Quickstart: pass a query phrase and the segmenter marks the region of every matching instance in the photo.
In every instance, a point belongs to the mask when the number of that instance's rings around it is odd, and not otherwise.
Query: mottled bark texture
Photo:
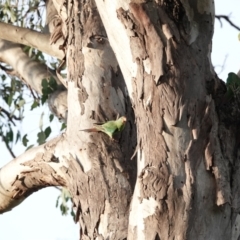
[[[23,201],[30,195],[36,191],[47,186],[66,186],[65,176],[65,172],[61,172],[62,166],[67,164],[62,161],[62,153],[64,153],[66,144],[65,140],[64,135],[60,135],[60,136],[53,139],[47,143],[29,150],[7,164],[0,169],[0,214],[4,213],[10,210],[18,205]]]
[[[67,6],[69,19],[68,20],[68,32],[64,34],[67,38],[68,97],[68,119],[67,136],[69,144],[70,161],[66,176],[68,187],[72,194],[74,203],[77,211],[77,220],[80,224],[80,233],[81,239],[123,239],[127,237],[129,208],[134,185],[136,177],[136,161],[129,161],[134,152],[136,144],[136,134],[134,124],[134,119],[131,104],[123,78],[115,57],[108,41],[107,36],[96,8],[94,1],[69,1]],[[94,122],[101,122],[112,119],[116,119],[118,114],[127,116],[128,121],[126,127],[123,133],[118,136],[117,140],[111,140],[107,135],[100,133],[86,133],[79,130],[91,127]]]
[[[177,0],[134,1],[130,0],[70,0],[65,2],[55,1],[57,11],[62,20],[61,27],[65,45],[60,47],[65,50],[68,73],[68,113],[67,132],[62,136],[63,142],[55,150],[50,152],[59,162],[52,164],[56,169],[57,180],[68,188],[72,195],[80,230],[80,239],[127,239],[131,240],[208,239],[214,240],[238,239],[240,234],[239,223],[240,196],[239,129],[240,109],[236,101],[227,99],[225,85],[217,77],[212,67],[210,55],[214,21],[214,3],[210,0],[203,1]],[[126,116],[128,120],[125,130],[112,141],[104,133],[89,133],[78,130],[92,127],[93,122],[101,122],[116,118],[118,114]]]
[[[231,185],[229,162],[233,157],[233,153],[224,139],[222,134],[231,134],[224,124],[220,124],[216,108],[222,100],[221,95],[225,90],[220,80],[216,77],[212,67],[210,57],[214,18],[214,6],[212,1],[111,1],[100,0],[96,2],[112,47],[125,77],[126,83],[131,96],[137,125],[138,174],[130,211],[128,234],[128,239],[231,239],[231,227],[233,223],[231,207]],[[124,54],[130,58],[128,66],[124,63]],[[118,50],[119,47],[123,48],[125,43],[125,53]],[[113,29],[113,24],[119,27],[119,31]],[[122,42],[117,41],[118,35]],[[227,159],[225,151],[229,152]],[[226,146],[225,150],[222,145]]]

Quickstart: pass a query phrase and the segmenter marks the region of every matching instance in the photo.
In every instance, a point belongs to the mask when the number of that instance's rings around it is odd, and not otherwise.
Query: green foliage
[[[21,81],[14,77],[8,79],[6,74],[0,70],[0,80],[1,78],[0,92],[1,100],[2,98],[0,109],[0,137],[5,143],[8,148],[10,148],[20,140],[21,136],[20,132],[14,130],[16,125],[16,121],[21,121],[23,118],[24,109],[25,101],[23,98],[23,94],[26,88]]]
[[[59,207],[62,214],[63,215],[67,215],[70,209],[68,205],[69,200],[70,201],[72,202],[72,200],[71,196],[69,192],[66,188],[63,187],[61,191],[61,193],[58,197],[56,201],[56,207],[60,206]],[[70,212],[71,216],[75,219],[75,214],[71,206],[71,210]],[[61,200],[61,204],[60,202]]]
[[[49,95],[58,89],[58,86],[56,81],[52,76],[48,79],[50,80],[44,79],[42,81],[42,94],[43,92],[41,100],[42,104],[44,104],[48,98]]]
[[[49,120],[51,123],[54,118],[54,115],[52,114],[50,114],[49,119]]]
[[[30,141],[27,139],[27,134],[25,134],[22,139],[22,142],[25,147],[28,145],[26,144]]]
[[[38,139],[37,140],[38,144],[40,145],[44,143],[45,143],[46,139],[48,138],[51,133],[51,128],[48,126],[44,131],[40,131],[37,135]]]
[[[29,132],[23,136],[21,134],[21,122],[24,117],[24,112],[27,105],[32,112],[44,104],[48,98],[50,94],[54,92],[57,88],[57,84],[54,78],[50,77],[47,79],[43,79],[42,84],[42,89],[43,95],[40,96],[30,88],[30,86],[25,85],[21,78],[18,77],[12,68],[6,64],[0,63],[0,138],[5,144],[10,153],[15,157],[11,150],[15,144],[20,142],[27,150],[34,146],[33,144],[29,145]],[[4,0],[0,0],[0,21],[14,25],[31,29],[38,31],[42,31],[45,20],[41,17],[45,15],[45,0],[26,0],[22,1]],[[54,71],[57,67],[58,61],[51,58],[34,48],[27,46],[23,46],[22,49],[30,58],[46,65],[50,69]],[[38,144],[43,144],[50,135],[52,131],[50,126],[43,126],[43,115],[40,116],[40,130],[36,136]],[[60,204],[60,208],[64,216],[69,210],[66,204],[70,199],[70,195],[64,190],[61,195],[62,203]],[[52,122],[54,118],[53,113],[49,117],[49,121]],[[72,216],[74,214],[72,210],[71,212]]]
[[[61,131],[65,129],[67,126],[65,123],[62,123],[61,130],[60,128]]]
[[[27,87],[17,76],[11,75],[12,69],[11,67],[5,64],[1,63],[0,66],[0,98],[1,102],[0,109],[0,135],[1,139],[5,142],[6,146],[11,149],[14,143],[15,144],[22,140],[23,145],[27,147],[28,140],[26,134],[21,140],[21,134],[18,129],[18,125],[23,118],[24,111],[26,103],[25,98],[26,95],[30,96],[37,95],[30,91]],[[0,0],[0,21],[18,26],[25,27],[36,30],[41,31],[43,21],[42,17],[45,10],[45,1],[38,1],[26,0],[22,2],[18,2],[10,0]],[[38,51],[32,53],[33,57],[41,57],[42,53]],[[35,98],[32,109],[37,106],[37,97],[33,97]],[[28,49],[30,51],[29,46]]]
[[[10,130],[6,132],[5,137],[5,141],[8,145],[9,144],[13,142],[13,133],[12,129],[8,129]]]
[[[31,148],[35,146],[33,144],[29,146],[26,148],[26,151]]]
[[[29,106],[25,103],[30,103],[31,105],[30,109],[33,111],[45,103],[49,95],[57,89],[57,84],[54,78],[50,77],[47,79],[43,79],[42,85],[43,95],[40,96],[30,88],[24,84],[24,82],[16,76],[14,76],[14,72],[12,68],[6,64],[0,63],[0,137],[5,143],[8,148],[14,147],[12,146],[20,141],[27,149],[33,146],[28,146],[29,142],[28,138],[26,134],[22,137],[19,128],[21,121],[24,117],[24,111],[26,106]],[[41,17],[45,15],[45,0],[26,0],[22,2],[18,2],[10,0],[0,0],[0,21],[18,26],[36,30],[37,31],[42,31],[45,20]],[[35,60],[45,64],[52,69],[57,67],[58,61],[48,57],[38,50],[28,46],[23,46],[23,51],[30,57]],[[37,141],[40,145],[45,142],[51,132],[51,127],[47,125],[45,131],[40,126],[40,131],[37,135]],[[53,115],[51,115],[50,122],[53,120]]]
[[[36,98],[31,106],[31,109],[29,110],[32,110],[40,106],[39,104],[39,100],[37,99]]]
[[[12,77],[10,80],[10,82],[6,80],[6,75],[0,71],[0,77],[2,80],[2,82],[0,86],[1,96],[5,103],[6,104],[10,107],[12,107],[12,105],[13,101],[16,107],[18,106],[18,108],[23,106],[24,104],[22,100],[23,100],[23,93],[26,89],[22,83],[22,82],[17,79],[18,78]]]
[[[15,144],[20,140],[21,136],[20,131],[18,129],[16,136],[16,140]]]
[[[227,81],[226,82],[227,92],[227,96],[228,98],[232,98],[236,96],[238,93],[239,95],[240,89],[240,79],[238,75],[232,72],[231,71],[228,75]]]

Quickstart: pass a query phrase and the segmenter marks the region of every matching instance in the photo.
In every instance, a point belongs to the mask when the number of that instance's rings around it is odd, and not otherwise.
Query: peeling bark
[[[39,153],[27,159],[20,167],[28,170],[13,172],[12,177],[20,174],[30,174],[27,183],[31,188],[32,178],[36,179],[37,186],[52,184],[66,185],[73,197],[77,220],[80,225],[80,235],[81,239],[206,239],[239,239],[239,183],[239,120],[239,107],[236,101],[230,101],[225,97],[226,88],[213,71],[210,58],[214,19],[214,6],[212,1],[190,1],[186,0],[162,1],[87,0],[83,1],[72,0],[67,2],[53,1],[54,5],[62,21],[62,34],[66,43],[66,60],[68,72],[68,124],[66,133],[56,145],[49,143],[38,149],[45,149],[47,153]],[[125,130],[112,141],[102,133],[89,133],[78,130],[92,127],[93,122],[102,122],[116,118],[118,114],[126,116],[128,120]],[[39,164],[50,174],[42,183],[37,171]],[[18,195],[28,192],[18,180]],[[12,192],[11,185],[15,177],[6,182]],[[10,207],[2,206],[2,210],[11,208],[11,202],[7,200]]]
[[[122,75],[110,46],[104,29],[93,1],[80,2],[74,1],[74,8],[69,2],[68,9],[69,12],[74,11],[69,20],[68,33],[67,55],[68,79],[68,103],[69,101],[67,135],[72,155],[71,164],[68,170],[68,187],[72,194],[74,203],[77,210],[77,215],[81,231],[80,233],[81,239],[123,239],[127,237],[128,219],[128,212],[135,179],[135,161],[128,162],[134,152],[136,134],[133,123],[134,119],[130,102],[123,79]],[[111,141],[108,136],[101,133],[86,133],[79,130],[91,127],[93,122],[102,122],[106,120],[115,119],[118,114],[127,116],[128,121],[127,125],[123,133],[119,135],[117,141]],[[116,224],[119,228],[116,232]]]
[[[31,194],[40,189],[47,186],[65,186],[66,184],[65,175],[64,177],[65,172],[62,172],[61,169],[66,163],[64,160],[63,155],[66,145],[63,147],[65,140],[64,135],[52,140],[45,144],[31,149],[17,158],[13,160],[6,165],[0,169],[0,214],[10,210],[14,207],[18,205],[24,200]]]
[[[132,61],[128,68],[135,68],[132,79],[125,75],[129,92],[133,88],[133,100],[138,132],[138,176],[131,207],[128,239],[173,239],[177,237],[181,239],[230,239],[230,232],[225,230],[229,227],[231,211],[229,206],[231,193],[229,171],[223,158],[218,135],[218,119],[213,99],[206,90],[206,80],[215,78],[209,57],[213,27],[214,12],[211,3],[199,4],[193,4],[188,1],[177,1],[173,2],[165,1],[148,3],[132,1],[128,4],[124,1],[96,1],[102,19],[107,31],[109,39],[120,65],[123,65],[123,55],[127,53]],[[115,34],[121,35],[121,39],[128,39],[123,44],[129,44],[130,48],[126,48],[125,53],[119,52]],[[112,30],[110,25],[114,23],[124,25],[120,33]],[[208,219],[210,208],[220,212]],[[211,231],[219,227],[225,231],[221,232]],[[200,237],[199,225],[202,229]],[[216,207],[221,204],[221,210]],[[215,82],[216,87],[221,83]],[[216,191],[216,196],[211,194]],[[108,18],[113,19],[110,23]],[[205,160],[203,155],[205,151]]]

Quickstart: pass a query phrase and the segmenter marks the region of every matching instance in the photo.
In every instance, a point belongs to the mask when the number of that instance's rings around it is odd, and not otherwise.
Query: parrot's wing
[[[124,129],[125,125],[125,123],[124,123],[118,128],[120,132],[121,131]]]
[[[102,126],[103,128],[111,130],[109,129],[116,129],[117,127],[116,123],[114,122],[116,121],[111,121],[104,123]]]
[[[111,135],[115,133],[117,129],[117,127],[114,121],[110,121],[106,123],[101,126],[104,131],[105,132],[111,134]]]

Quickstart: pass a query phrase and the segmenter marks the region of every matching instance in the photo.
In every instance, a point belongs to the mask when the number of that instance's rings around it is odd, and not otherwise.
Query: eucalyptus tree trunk
[[[211,44],[214,22],[214,3],[210,0],[203,1],[177,0],[146,1],[116,0],[88,0],[82,1],[72,0],[61,4],[57,1],[53,1],[62,21],[63,48],[65,53],[68,73],[67,85],[68,93],[68,117],[66,133],[38,148],[17,159],[12,165],[17,164],[21,173],[16,180],[12,172],[12,180],[2,184],[7,193],[15,192],[11,198],[21,200],[38,188],[48,185],[64,185],[70,190],[76,212],[76,219],[80,226],[80,239],[143,239],[147,240],[190,239],[239,239],[239,185],[238,120],[232,111],[240,106],[226,100],[226,87],[216,75],[211,64]],[[79,130],[93,127],[93,123],[115,119],[119,116],[126,116],[128,120],[124,131],[112,140],[105,134],[84,132]],[[14,204],[6,199],[0,205],[0,212],[8,210],[18,203]],[[22,183],[23,176],[30,176],[36,171],[34,178],[28,181],[28,189]],[[47,177],[38,168],[46,169]],[[2,174],[8,170],[9,166],[2,169]],[[41,179],[40,183],[35,179]]]
[[[68,58],[69,81],[75,82],[74,90],[69,89],[70,96],[74,96],[77,84],[80,94],[77,109],[74,104],[68,111],[79,115],[75,118],[69,113],[70,119],[68,132],[72,137],[71,128],[81,124],[81,119],[92,115],[86,111],[103,112],[108,117],[115,117],[108,114],[109,100],[118,102],[115,96],[108,95],[102,86],[107,78],[96,69],[94,52],[98,50],[100,45],[104,56],[110,60],[107,36],[115,54],[125,80],[121,79],[117,80],[117,85],[121,80],[126,86],[131,102],[125,102],[126,106],[132,105],[137,128],[136,136],[137,140],[137,175],[133,196],[130,188],[118,190],[114,183],[118,178],[118,174],[109,170],[114,161],[106,161],[106,170],[102,176],[109,184],[106,189],[109,195],[108,209],[106,213],[106,196],[96,203],[81,207],[81,199],[79,204],[81,220],[80,224],[83,230],[82,236],[93,236],[91,231],[96,227],[96,236],[100,235],[105,239],[184,239],[229,239],[231,234],[230,219],[231,215],[230,200],[230,181],[228,165],[223,156],[218,128],[219,124],[216,112],[214,97],[220,82],[215,76],[211,63],[211,41],[213,33],[214,7],[212,1],[196,1],[194,5],[189,1],[109,1],[97,0],[96,4],[107,33],[101,31],[102,27],[92,1],[78,4],[74,2],[75,9],[74,18],[69,36],[67,60]],[[88,158],[101,160],[108,159],[112,151],[106,153],[106,147],[99,148],[104,141],[97,136],[98,140],[94,140],[99,150],[94,151],[88,141],[86,149]],[[128,175],[133,174],[128,170],[131,154],[122,144],[126,142],[129,146],[133,140],[125,135],[129,129],[127,129],[118,145],[121,153],[126,156],[123,166]],[[105,73],[109,70],[110,62],[104,59],[101,67]],[[105,225],[106,232],[102,231],[102,213],[108,215]],[[90,84],[100,90],[97,95],[90,92]],[[116,199],[119,199],[124,213],[119,214]],[[104,192],[101,186],[95,183],[95,193]],[[89,19],[80,18],[88,6]],[[119,222],[112,217],[112,211],[118,214]],[[98,109],[93,107],[97,103],[102,107]],[[105,209],[98,210],[104,202]],[[92,212],[100,214],[91,218]],[[125,186],[132,184],[125,179]],[[110,66],[113,74],[116,67]],[[128,116],[129,121],[133,123],[133,118]],[[111,90],[112,79],[108,86]],[[89,184],[84,184],[87,191]],[[111,195],[113,190],[117,197]],[[93,176],[100,174],[94,171]],[[129,194],[123,197],[124,191]],[[115,179],[112,183],[108,178]],[[122,216],[126,221],[120,221]],[[77,16],[77,11],[82,13]],[[88,73],[95,76],[89,77]],[[212,89],[209,85],[215,85]]]

